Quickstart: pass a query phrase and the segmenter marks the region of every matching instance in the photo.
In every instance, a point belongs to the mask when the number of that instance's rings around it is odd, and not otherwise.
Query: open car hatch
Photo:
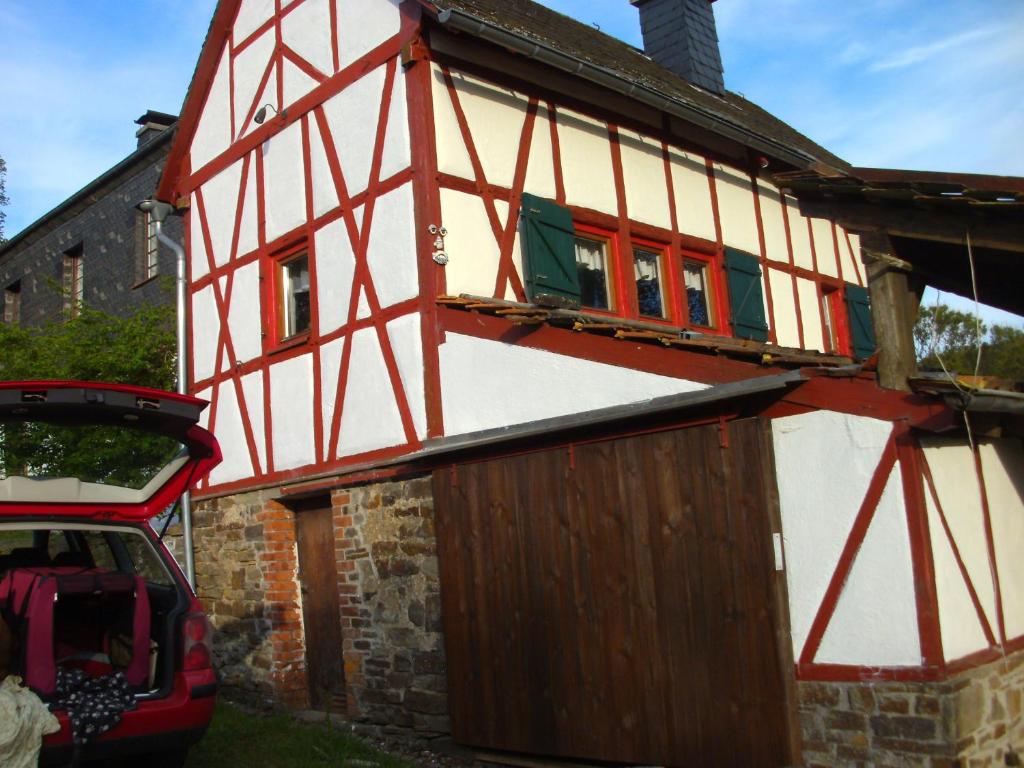
[[[146,520],[162,512],[221,461],[221,453],[214,435],[197,424],[207,403],[194,397],[141,387],[85,382],[32,381],[28,382],[0,382],[0,515],[80,516],[129,521]]]

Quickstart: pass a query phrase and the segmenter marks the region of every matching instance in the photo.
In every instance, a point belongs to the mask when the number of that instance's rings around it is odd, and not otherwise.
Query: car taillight
[[[183,671],[207,669],[211,666],[212,654],[212,629],[206,615],[201,613],[187,614],[183,622]]]

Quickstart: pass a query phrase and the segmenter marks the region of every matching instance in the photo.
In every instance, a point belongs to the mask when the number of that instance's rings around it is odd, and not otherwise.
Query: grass
[[[409,764],[373,748],[349,733],[337,728],[329,729],[326,724],[303,724],[286,715],[265,715],[250,714],[229,704],[219,703],[209,730],[203,740],[190,751],[186,768],[224,768],[228,766],[245,766],[249,768],[314,768],[318,766],[338,768],[350,760],[364,761],[385,768],[410,768]]]

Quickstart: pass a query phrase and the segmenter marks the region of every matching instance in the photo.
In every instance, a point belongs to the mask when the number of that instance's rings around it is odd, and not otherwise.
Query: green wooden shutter
[[[869,358],[875,351],[877,346],[873,326],[870,307],[869,293],[866,288],[851,284],[845,284],[845,298],[847,306],[851,339],[854,356],[858,358]]]
[[[573,222],[569,210],[550,201],[528,194],[522,194],[520,215],[526,295],[529,301],[543,305],[575,308],[580,306],[580,290],[575,255]]]
[[[764,342],[768,340],[768,326],[765,316],[761,270],[757,257],[741,251],[730,248],[725,248],[725,262],[727,271],[733,330],[736,337]]]

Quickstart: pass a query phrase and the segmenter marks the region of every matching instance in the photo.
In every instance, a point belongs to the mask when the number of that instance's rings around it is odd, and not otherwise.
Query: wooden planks
[[[729,448],[722,448],[718,426],[700,427],[563,448],[463,465],[434,474],[451,713],[455,739],[470,745],[516,752],[660,765],[777,766],[790,762],[789,709],[777,630],[776,596],[764,444],[755,419],[730,423]]]

